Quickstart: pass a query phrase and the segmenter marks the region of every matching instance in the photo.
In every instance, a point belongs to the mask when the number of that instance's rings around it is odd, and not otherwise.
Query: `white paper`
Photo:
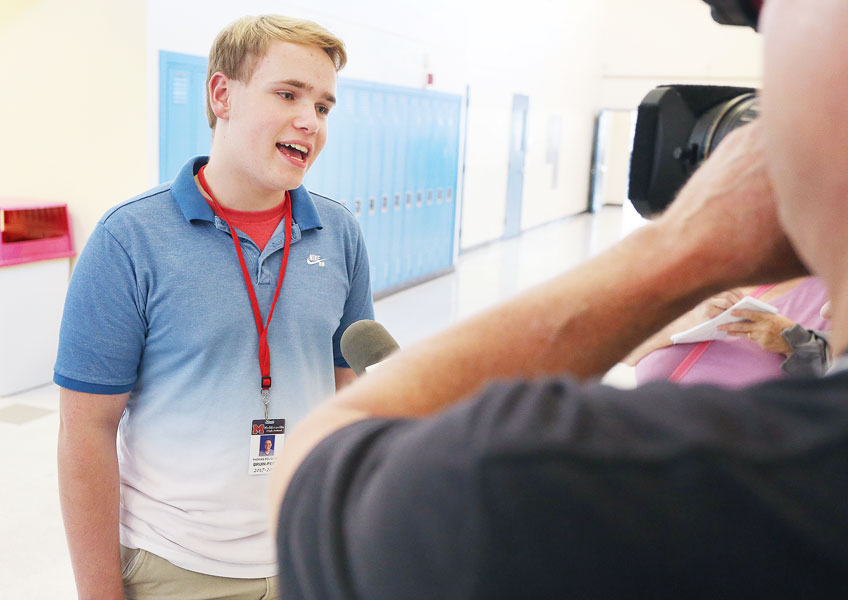
[[[778,313],[778,308],[749,296],[746,296],[724,312],[709,320],[688,330],[672,335],[671,340],[673,344],[684,343],[691,343],[703,341],[722,339],[728,336],[727,332],[716,329],[721,325],[742,320],[744,319],[730,315],[732,311],[737,309],[750,310],[773,313]]]

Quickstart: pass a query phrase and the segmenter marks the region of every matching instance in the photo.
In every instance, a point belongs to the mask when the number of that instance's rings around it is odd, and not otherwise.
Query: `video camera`
[[[669,85],[659,87],[649,92],[639,105],[631,158],[629,181],[629,198],[638,212],[645,217],[658,213],[666,208],[686,181],[729,132],[756,118],[760,112],[755,89],[723,86]],[[763,0],[703,0],[710,5],[713,19],[720,24],[747,26],[756,29]]]

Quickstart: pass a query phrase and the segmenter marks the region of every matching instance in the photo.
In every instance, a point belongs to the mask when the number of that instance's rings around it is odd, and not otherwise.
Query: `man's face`
[[[266,454],[269,454],[272,448],[272,441],[268,439],[266,439],[264,443],[264,449]]]
[[[327,138],[328,114],[335,102],[336,72],[332,61],[324,51],[317,47],[275,41],[270,43],[266,55],[259,59],[248,83],[228,79],[228,105],[223,120],[216,128],[216,136],[223,135],[228,159],[235,164],[246,184],[260,191],[277,191],[297,188],[323,148]]]
[[[769,173],[775,188],[781,222],[799,254],[810,267],[824,276],[831,259],[831,251],[823,241],[839,236],[848,194],[848,146],[844,141],[848,135],[848,39],[848,3],[844,0],[767,0],[761,20],[761,29],[765,37],[764,81],[762,99]]]

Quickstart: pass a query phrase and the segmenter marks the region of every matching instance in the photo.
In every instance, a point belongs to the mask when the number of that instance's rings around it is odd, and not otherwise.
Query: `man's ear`
[[[227,119],[230,111],[230,103],[231,83],[229,78],[223,73],[219,71],[211,76],[208,86],[210,104],[212,111],[218,119]]]

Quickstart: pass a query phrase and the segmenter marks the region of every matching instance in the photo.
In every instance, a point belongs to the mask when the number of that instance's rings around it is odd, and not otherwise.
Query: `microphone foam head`
[[[383,360],[399,348],[398,344],[382,325],[372,320],[360,320],[349,326],[344,332],[340,341],[341,351],[345,359],[357,375],[365,374],[365,369]]]

